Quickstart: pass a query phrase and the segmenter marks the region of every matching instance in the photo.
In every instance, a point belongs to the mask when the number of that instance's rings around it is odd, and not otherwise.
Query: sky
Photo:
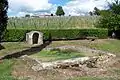
[[[58,6],[62,6],[65,13],[65,15],[70,15],[75,16],[84,15],[90,11],[93,11],[94,7],[96,7],[100,9],[106,9],[107,7],[107,3],[111,1],[112,0],[8,0],[9,3],[8,16],[25,16],[27,14],[33,15],[37,15],[40,14],[38,15],[51,14],[51,13],[55,14],[57,7]]]

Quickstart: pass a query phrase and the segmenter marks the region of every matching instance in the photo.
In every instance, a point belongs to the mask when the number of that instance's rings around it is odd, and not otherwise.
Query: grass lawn
[[[76,46],[84,46],[90,48],[101,50],[108,51],[116,54],[116,55],[120,56],[120,40],[114,39],[100,39],[93,41],[93,42],[89,40],[77,40],[73,41],[75,40],[71,41],[57,41],[53,42],[50,46],[55,46],[55,47],[59,45],[60,46],[68,45],[71,46],[69,45]]]
[[[88,44],[83,42],[82,45],[87,47],[97,49],[106,51],[111,52],[117,55],[118,56],[120,56],[120,40],[110,39],[112,40],[105,39],[107,40],[101,40],[103,41],[97,40],[94,42],[92,42]]]
[[[79,57],[84,57],[85,56],[84,53],[81,52],[81,53],[73,51],[74,52],[66,50],[61,51],[58,49],[55,50],[43,50],[40,52],[30,56],[36,58],[37,58],[43,61],[52,61],[56,60],[67,59]]]
[[[12,67],[14,63],[14,61],[12,60],[3,60],[0,64],[0,80],[16,80],[16,79],[12,77],[11,73],[12,71]]]
[[[6,54],[9,54],[14,52],[21,51],[21,50],[29,48],[31,45],[27,44],[23,42],[4,42],[0,44],[5,48],[1,50],[0,51],[0,56],[2,56]]]
[[[110,39],[101,39],[103,40],[99,39],[101,40],[96,40],[92,42],[88,40],[80,40],[66,41],[54,41],[48,46],[53,47],[68,45],[71,46],[69,45],[76,46],[83,46],[91,48],[96,49],[107,51],[114,53],[119,56],[120,55],[119,52],[120,54],[120,49],[119,44],[120,46],[120,40]],[[23,42],[4,42],[6,43],[2,43],[2,46],[6,49],[2,49],[0,52],[0,56],[2,56],[2,55],[18,51],[29,48],[32,46],[30,45],[29,45]],[[45,52],[49,53],[49,51],[43,51],[39,53],[47,53]],[[57,51],[53,52],[55,51],[52,52],[54,53]],[[36,55],[38,55],[37,53]]]

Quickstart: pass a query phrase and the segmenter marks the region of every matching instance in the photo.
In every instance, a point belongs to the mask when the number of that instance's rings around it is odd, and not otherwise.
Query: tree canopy
[[[63,6],[58,6],[57,8],[56,15],[58,16],[62,16],[63,15],[64,17],[65,13],[62,7]]]
[[[95,7],[93,12],[95,16],[96,15],[100,15],[100,10],[96,7]]]
[[[27,14],[24,16],[29,18],[30,16],[31,15]]]
[[[119,0],[115,0],[111,3],[109,3],[108,7],[109,5],[109,9],[108,10],[104,10],[100,11],[100,18],[96,25],[96,27],[103,28],[107,28],[110,32],[114,33],[114,31],[117,35],[118,36],[120,36],[120,35],[118,35],[120,29],[120,1]]]
[[[113,14],[117,14],[120,15],[120,1],[118,0],[113,0],[115,1],[110,4],[109,2],[109,9]]]

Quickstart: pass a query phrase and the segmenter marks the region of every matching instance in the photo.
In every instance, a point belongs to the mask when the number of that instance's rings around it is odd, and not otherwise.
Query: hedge
[[[94,37],[103,38],[107,38],[108,36],[108,30],[104,29],[67,29],[61,30],[63,29],[57,30],[30,30],[16,29],[8,29],[6,32],[5,36],[4,37],[3,41],[25,41],[25,37],[27,32],[34,31],[39,31],[43,32],[44,36],[44,40],[52,40],[67,39],[77,39],[89,37]]]

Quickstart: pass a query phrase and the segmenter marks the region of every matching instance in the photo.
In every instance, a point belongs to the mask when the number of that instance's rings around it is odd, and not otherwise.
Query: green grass
[[[51,42],[53,43],[49,45],[52,47],[55,47],[59,45],[59,46],[70,45],[75,46],[73,45],[80,46],[85,46],[91,48],[93,48],[101,50],[108,51],[114,53],[119,56],[120,56],[119,52],[120,54],[120,46],[119,48],[120,44],[120,40],[115,40],[117,39],[112,40],[104,39],[106,40],[102,39],[104,40],[96,40],[93,42],[88,41],[84,40],[74,41],[65,41]],[[2,56],[9,53],[18,51],[29,48],[31,45],[29,45],[23,42],[6,42],[1,44],[6,48],[0,51],[0,56]],[[45,52],[49,53],[51,51],[43,51],[39,53],[45,53],[43,52],[47,53]],[[56,51],[53,51],[54,54]]]
[[[76,52],[73,51],[73,52],[66,50],[67,51],[62,51],[55,49],[57,50],[43,50],[40,52],[30,56],[35,57],[41,59],[43,61],[50,61],[59,60],[73,58],[79,57],[83,57],[86,56],[82,53]]]
[[[12,67],[14,63],[14,61],[12,60],[4,60],[4,61],[0,63],[0,80],[16,80],[16,79],[12,77],[11,73],[12,71]]]
[[[115,55],[120,55],[120,40],[114,39],[100,39],[93,41],[93,42],[89,40],[83,40],[69,41],[59,41],[53,42],[54,43],[50,45],[52,46],[56,46],[59,45],[64,46],[65,45],[78,46],[83,46],[94,49],[106,51],[113,53],[117,54]]]
[[[88,47],[97,49],[106,51],[114,53],[117,55],[120,55],[120,40],[104,40],[101,42],[94,43],[86,44],[84,43],[83,45]]]
[[[29,48],[31,45],[27,44],[23,42],[5,42],[0,44],[5,48],[1,50],[0,51],[0,56],[2,56],[6,54],[10,54],[10,53],[19,51],[25,49]]]
[[[73,16],[69,17],[50,17],[34,18],[9,18],[8,23],[8,24],[7,28],[10,29],[16,29],[14,28],[21,29],[74,29],[89,28],[95,28],[94,25],[96,21],[98,18],[99,17],[87,16],[83,16],[77,17],[79,16],[75,17],[77,16]]]

